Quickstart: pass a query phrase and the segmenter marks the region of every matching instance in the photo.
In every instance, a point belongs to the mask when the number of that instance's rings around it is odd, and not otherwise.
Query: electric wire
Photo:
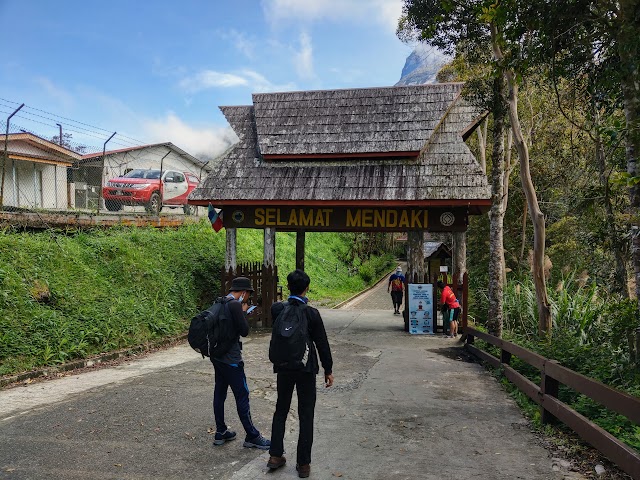
[[[56,118],[60,118],[71,122],[105,132],[112,133],[110,130],[105,129],[88,124],[65,117],[49,112],[33,107],[26,105],[25,104],[25,108],[31,109],[45,114],[50,115]],[[124,135],[120,135],[120,136],[138,144],[142,144],[147,143]],[[4,101],[12,104],[19,105],[19,102],[8,100],[1,97],[0,96],[0,100]],[[62,123],[61,121],[57,123]]]

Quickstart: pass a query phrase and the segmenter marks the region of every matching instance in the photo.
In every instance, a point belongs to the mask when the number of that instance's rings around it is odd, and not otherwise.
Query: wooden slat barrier
[[[249,278],[255,290],[253,300],[254,304],[259,303],[258,307],[255,312],[248,316],[248,320],[251,327],[255,327],[260,323],[262,327],[272,327],[271,309],[271,305],[278,300],[277,267],[265,266],[259,262],[249,262],[238,265],[234,273],[230,268],[227,272],[223,267],[221,271],[221,295],[225,295],[229,290],[233,278],[241,276]]]
[[[548,359],[522,347],[467,326],[464,330],[467,342],[465,349],[495,368],[502,368],[506,378],[510,381],[541,407],[543,424],[559,420],[568,426],[582,438],[605,455],[633,478],[640,479],[640,454],[580,414],[558,399],[558,385],[562,384],[588,397],[609,409],[626,417],[636,424],[640,424],[640,398],[628,394],[617,390],[560,365],[556,361]],[[541,385],[537,385],[511,367],[509,363],[513,355],[539,370],[541,374]],[[497,358],[473,345],[475,338],[480,339],[501,349],[501,357]]]

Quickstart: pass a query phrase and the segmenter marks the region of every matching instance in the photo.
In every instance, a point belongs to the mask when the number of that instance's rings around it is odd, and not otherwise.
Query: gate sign
[[[402,232],[418,230],[441,231],[465,231],[467,226],[467,208],[429,208],[407,207],[390,208],[378,207],[314,207],[285,205],[287,206],[223,206],[223,215],[226,227],[245,228],[274,228],[281,231],[391,231]]]
[[[409,333],[414,334],[434,334],[434,329],[433,314],[434,310],[433,305],[433,284],[408,284],[409,328]]]

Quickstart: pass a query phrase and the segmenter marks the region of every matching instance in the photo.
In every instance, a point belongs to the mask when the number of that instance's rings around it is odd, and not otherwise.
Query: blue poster
[[[414,334],[434,334],[433,310],[433,285],[429,284],[408,284],[408,291],[409,321],[409,333]]]

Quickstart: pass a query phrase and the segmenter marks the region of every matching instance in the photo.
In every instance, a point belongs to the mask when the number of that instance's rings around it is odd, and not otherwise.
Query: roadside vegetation
[[[223,231],[216,234],[207,221],[173,230],[123,228],[67,233],[44,232],[40,233],[17,232],[9,230],[0,233],[0,375],[11,374],[180,335],[186,332],[190,318],[219,293],[220,270],[224,263],[225,236]],[[315,304],[332,305],[362,290],[391,268],[393,257],[389,254],[377,257],[381,250],[371,249],[365,253],[356,251],[354,234],[320,233],[306,235],[306,269],[312,279],[310,298]],[[280,271],[280,283],[286,283],[286,274],[295,266],[295,234],[279,233],[277,237],[276,256]],[[262,231],[243,230],[238,236],[238,262],[262,260]]]
[[[584,276],[570,274],[554,281],[555,288],[548,292],[554,320],[552,339],[541,338],[536,334],[537,318],[535,288],[529,277],[510,280],[506,285],[504,296],[505,323],[502,338],[554,360],[574,371],[640,398],[640,364],[635,352],[636,331],[640,326],[640,312],[635,301],[618,297]],[[608,410],[585,396],[561,385],[558,397],[566,404],[624,442],[640,451],[640,427],[624,417]],[[501,372],[494,372],[502,378],[505,386],[537,427],[543,428],[538,406],[501,376]],[[486,326],[486,315],[488,301],[486,290],[477,284],[474,292],[475,308],[474,315],[480,327]],[[540,372],[513,356],[511,366],[535,383],[540,385]],[[499,357],[501,352],[497,348],[478,340],[478,347]]]

